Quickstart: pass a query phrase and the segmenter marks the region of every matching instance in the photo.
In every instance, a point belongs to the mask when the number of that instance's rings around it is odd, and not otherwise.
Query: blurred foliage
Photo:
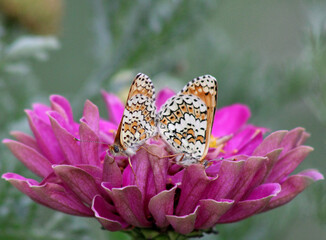
[[[54,37],[26,36],[19,36],[11,42],[12,36],[7,30],[1,22],[0,27],[0,108],[1,112],[0,119],[0,135],[1,139],[8,136],[9,129],[13,129],[17,126],[22,129],[27,129],[25,120],[21,121],[24,114],[23,109],[29,107],[35,98],[41,98],[42,94],[39,93],[38,80],[31,65],[31,61],[43,61],[47,60],[49,50],[54,50],[59,48],[59,43]],[[8,185],[1,180],[0,185],[0,239],[23,239],[30,230],[35,221],[33,221],[36,211],[40,211],[32,201],[21,196],[18,192],[14,190]],[[10,161],[11,156],[5,149],[2,143],[0,147],[1,157],[0,168],[2,173],[6,171],[28,172],[20,165]]]
[[[96,0],[91,3],[95,12],[94,29],[96,35],[94,49],[95,70],[79,89],[76,95],[83,99],[96,96],[101,88],[106,85],[110,77],[122,69],[136,68],[155,56],[160,56],[166,51],[170,50],[174,46],[192,36],[193,30],[200,27],[204,20],[212,14],[215,6],[211,1],[186,1],[182,0],[174,1],[131,1],[126,3],[119,1],[108,1]],[[192,14],[198,9],[202,10],[195,15]]]
[[[23,26],[31,32],[36,34],[40,34],[45,35],[54,34],[58,33],[59,29],[62,12],[63,5],[62,0],[0,0],[0,11],[6,16],[7,24],[13,24],[18,23]]]
[[[309,97],[310,105],[314,111],[315,114],[322,123],[326,126],[326,18],[319,8],[316,7],[312,9],[311,24],[311,28],[308,37],[307,41],[308,41],[306,52],[305,61],[311,68],[313,74],[312,76],[311,87],[312,93]]]
[[[0,119],[0,127],[7,123],[17,118],[21,113],[23,108],[28,106],[26,100],[31,101],[30,97],[37,93],[37,82],[36,77],[30,66],[32,60],[41,61],[47,60],[49,50],[59,49],[59,43],[55,38],[51,37],[25,36],[21,36],[11,43],[7,43],[6,41],[0,41],[0,108],[3,116]],[[6,34],[3,29],[2,35]]]
[[[298,171],[310,167],[318,168],[325,175],[326,134],[326,3],[322,1],[304,1],[299,4],[294,1],[229,1],[161,0],[155,1],[141,0],[124,2],[116,0],[66,0],[60,45],[54,37],[27,36],[14,25],[1,22],[0,27],[0,134],[1,138],[7,137],[10,130],[29,131],[23,111],[36,101],[47,103],[47,95],[54,93],[62,94],[72,101],[76,120],[80,117],[85,99],[89,98],[98,105],[102,116],[105,112],[99,93],[102,88],[123,95],[128,89],[131,80],[138,71],[150,75],[157,90],[166,85],[178,91],[188,80],[203,74],[211,74],[217,77],[219,84],[219,106],[240,102],[249,105],[252,111],[251,123],[268,127],[273,130],[293,128],[297,126],[304,126],[313,136],[307,142],[316,149],[300,167]],[[103,231],[95,220],[64,215],[37,205],[4,181],[0,181],[0,239],[128,239],[127,235]],[[218,236],[206,235],[204,239],[319,239],[326,234],[326,184],[319,181],[286,206],[234,224],[217,225]],[[34,177],[4,147],[0,145],[0,173],[9,171],[16,172],[27,177]],[[0,1],[0,6],[5,2],[16,4],[27,1]],[[45,6],[35,1],[37,8],[46,10]],[[49,54],[48,50],[56,50]]]

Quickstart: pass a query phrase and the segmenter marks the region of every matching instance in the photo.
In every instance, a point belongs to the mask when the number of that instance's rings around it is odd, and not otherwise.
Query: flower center
[[[211,148],[220,148],[222,152],[224,150],[222,150],[226,142],[230,140],[233,136],[232,133],[231,135],[227,135],[222,137],[214,137],[212,134],[210,139],[209,146]]]

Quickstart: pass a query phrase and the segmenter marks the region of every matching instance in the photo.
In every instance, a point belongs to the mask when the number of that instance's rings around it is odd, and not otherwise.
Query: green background
[[[42,38],[41,43],[33,47],[28,45],[23,55],[10,55],[9,50],[20,37],[33,36],[27,30],[7,22],[5,16],[1,16],[0,69],[0,139],[8,137],[11,130],[29,131],[23,109],[29,108],[34,101],[48,104],[49,94],[60,94],[72,101],[75,120],[80,118],[85,100],[89,99],[99,106],[101,117],[107,116],[100,94],[101,89],[117,93],[123,98],[135,74],[141,72],[148,74],[157,89],[167,86],[177,91],[192,78],[205,74],[210,74],[216,77],[219,83],[219,107],[238,102],[248,105],[253,113],[249,123],[269,128],[273,131],[303,126],[312,136],[306,143],[316,148],[295,172],[308,168],[317,168],[325,175],[326,167],[326,3],[322,1],[280,1],[274,0],[196,1],[192,0],[144,1],[69,0],[65,2],[61,31],[54,39]],[[94,219],[80,218],[59,213],[36,204],[2,179],[0,183],[0,239],[127,239],[127,235],[100,230],[100,224]],[[234,224],[217,225],[218,236],[207,236],[203,239],[326,239],[326,186],[323,180],[312,185],[287,205]],[[15,172],[27,177],[34,177],[10,153],[2,144],[0,148],[0,172]]]

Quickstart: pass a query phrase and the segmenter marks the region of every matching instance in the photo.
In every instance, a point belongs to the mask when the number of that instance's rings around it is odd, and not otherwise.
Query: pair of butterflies
[[[140,73],[135,78],[130,89],[124,111],[115,139],[114,143],[110,148],[110,152],[114,155],[124,155],[129,157],[135,154],[139,147],[152,137],[159,136],[164,140],[175,154],[180,154],[183,156],[177,160],[177,163],[186,166],[196,163],[202,163],[207,153],[217,101],[217,82],[215,78],[210,75],[205,75],[194,79],[187,84],[179,93],[167,100],[158,113],[156,112],[155,97],[155,90],[151,80],[147,75]]]

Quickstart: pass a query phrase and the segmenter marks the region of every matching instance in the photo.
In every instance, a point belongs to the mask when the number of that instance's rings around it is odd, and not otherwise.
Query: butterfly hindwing
[[[192,94],[199,97],[205,104],[207,107],[207,118],[206,139],[205,143],[206,141],[205,151],[201,159],[202,160],[206,155],[208,151],[209,146],[209,142],[214,118],[217,104],[218,88],[217,80],[212,76],[210,75],[204,75],[199,77],[195,78],[186,85],[181,92],[185,94]]]

